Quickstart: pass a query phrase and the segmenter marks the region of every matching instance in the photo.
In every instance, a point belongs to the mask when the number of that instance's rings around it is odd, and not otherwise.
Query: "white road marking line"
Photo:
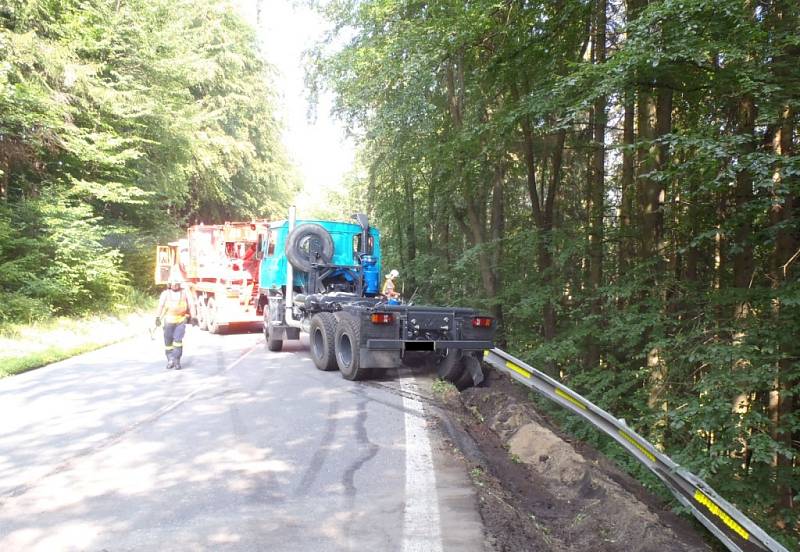
[[[418,392],[416,384],[412,376],[400,380],[401,390],[408,392],[403,395],[403,406],[406,411],[405,419],[406,476],[403,539],[403,552],[442,552],[442,545],[437,490],[431,450],[422,403],[414,397]]]

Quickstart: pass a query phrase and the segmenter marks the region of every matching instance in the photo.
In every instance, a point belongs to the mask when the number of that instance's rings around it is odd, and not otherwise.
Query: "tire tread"
[[[311,321],[310,332],[312,358],[317,368],[323,371],[332,371],[338,369],[337,358],[335,352],[335,347],[337,320],[333,313],[323,312],[314,315]],[[314,342],[315,333],[318,328],[323,332],[326,349],[323,356],[319,360],[314,352]]]
[[[360,357],[359,353],[360,347],[360,325],[358,319],[351,315],[341,316],[336,332],[336,360],[342,377],[348,380],[355,381],[363,379],[367,375],[367,370],[359,366]],[[339,353],[339,343],[341,336],[347,332],[352,345],[352,360],[349,366],[343,366]]]

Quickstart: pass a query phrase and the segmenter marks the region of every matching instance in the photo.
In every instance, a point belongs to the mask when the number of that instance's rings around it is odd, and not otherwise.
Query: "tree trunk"
[[[634,133],[635,108],[634,101],[635,93],[631,91],[626,91],[624,102],[623,151],[621,183],[620,224],[619,259],[619,273],[620,277],[627,272],[630,259],[634,258],[635,252],[633,248],[634,242],[632,238],[634,231],[633,209],[635,192],[634,181],[634,154],[633,147],[635,138]]]
[[[737,172],[734,200],[735,212],[737,222],[734,234],[735,246],[735,252],[733,256],[733,271],[734,287],[744,291],[749,288],[754,268],[753,263],[753,253],[751,217],[747,212],[747,208],[753,198],[753,178],[750,171],[744,168]],[[756,115],[756,109],[752,97],[748,95],[740,100],[737,111],[738,126],[737,132],[746,139],[739,149],[740,165],[746,165],[744,157],[754,152],[756,147],[754,132]],[[747,301],[743,299],[735,303],[733,317],[737,320],[743,320],[747,315]]]
[[[441,246],[441,244],[437,245],[434,239],[436,232],[436,203],[435,188],[427,181],[427,207],[426,212],[427,220],[425,226],[425,232],[423,245],[426,251],[430,254],[436,254],[436,252]]]
[[[658,297],[663,311],[668,311],[669,299],[664,281],[668,245],[665,240],[664,227],[664,205],[667,192],[663,183],[651,177],[646,177],[644,185],[644,215],[643,219],[644,251],[649,251],[655,258],[654,268],[650,282],[652,295]],[[669,416],[669,397],[671,393],[669,381],[669,368],[662,358],[661,348],[654,347],[648,350],[647,363],[650,374],[650,405],[661,412],[662,418],[658,424],[659,440],[664,445],[670,442]],[[655,123],[653,141],[671,132],[672,90],[660,88],[654,102],[652,96],[647,96],[646,111],[649,124]],[[669,160],[669,146],[654,141],[650,143],[648,158],[645,166],[654,171],[664,171]]]
[[[2,159],[3,161],[2,165],[0,165],[0,171],[2,171],[2,174],[0,174],[0,200],[5,204],[8,200],[8,192],[10,181],[10,163],[5,155]]]
[[[699,231],[699,216],[698,199],[697,195],[698,191],[696,182],[693,179],[688,184],[688,207],[687,211],[688,223],[688,241],[685,262],[685,266],[684,279],[692,286],[698,281],[698,266],[700,255],[697,247],[691,243],[697,235]]]
[[[779,336],[781,357],[778,362],[776,379],[770,396],[769,407],[773,439],[795,454],[791,457],[777,452],[774,458],[777,485],[776,492],[776,509],[793,509],[795,490],[791,485],[794,461],[798,457],[797,448],[792,439],[791,421],[792,415],[800,405],[792,392],[798,383],[792,359],[796,354],[795,340],[789,336]],[[773,304],[773,315],[776,321],[776,329],[786,326],[781,321],[784,316],[780,299],[780,290],[790,279],[793,268],[791,262],[798,249],[797,227],[795,211],[798,207],[798,201],[787,182],[790,177],[784,175],[779,164],[773,176],[773,200],[770,210],[770,221],[777,229],[772,262],[771,278],[776,294]],[[793,156],[793,110],[787,105],[781,115],[781,120],[772,142],[773,152],[782,158]]]
[[[538,252],[539,269],[542,274],[545,289],[550,289],[553,278],[552,270],[553,258],[552,252],[553,248],[552,237],[554,219],[555,197],[561,182],[562,165],[566,131],[561,129],[556,135],[555,143],[551,158],[552,170],[542,213],[542,224],[539,235]],[[545,341],[552,341],[556,335],[556,326],[557,322],[554,302],[551,297],[546,302],[543,308],[543,332]],[[547,361],[545,367],[552,377],[556,375],[555,361]]]
[[[666,168],[669,152],[666,145],[658,143],[658,139],[671,131],[672,92],[665,88],[656,89],[642,86],[639,92],[638,119],[639,138],[643,142],[638,149],[638,172],[637,177],[639,206],[641,219],[639,256],[641,261],[653,263],[645,280],[650,296],[658,299],[662,308],[667,305],[663,275],[665,271],[664,215],[663,208],[666,193],[664,184],[650,174]],[[656,428],[658,441],[662,444],[669,440],[668,429],[668,368],[662,358],[662,350],[650,345],[650,331],[645,334],[647,366],[650,378],[649,407],[661,411],[662,419]]]
[[[644,141],[638,148],[637,194],[641,219],[640,246],[640,260],[649,261],[654,256],[658,233],[662,225],[659,204],[660,185],[647,176],[655,170],[655,148],[654,144],[657,114],[656,113],[656,98],[651,89],[641,89],[639,93],[638,118],[638,134],[640,141]]]
[[[404,183],[405,215],[406,253],[406,258],[409,264],[413,263],[416,257],[416,232],[413,183],[410,178],[406,178]]]
[[[450,221],[451,215],[449,211],[445,211],[442,216],[443,220],[442,231],[445,260],[448,266],[452,264],[453,260],[450,227]]]
[[[496,262],[497,256],[493,251],[494,245],[487,243],[487,235],[485,217],[485,206],[484,202],[472,200],[467,202],[466,208],[460,215],[456,213],[455,220],[471,245],[478,248],[478,265],[483,288],[487,298],[495,304],[499,286],[498,266]],[[503,196],[501,192],[493,196],[491,208],[493,219],[497,212],[502,218],[503,206]],[[493,314],[502,320],[502,311],[493,308]],[[499,235],[500,227],[492,230],[492,235]],[[493,192],[497,186],[502,186],[502,175],[499,184],[493,183]],[[497,179],[496,172],[493,179]]]
[[[542,207],[540,203],[540,194],[537,187],[536,172],[536,163],[532,130],[529,121],[524,117],[522,122],[523,146],[523,152],[526,170],[526,180],[529,198],[531,203],[532,216],[534,224],[537,228],[541,228],[543,224],[542,211]]]
[[[505,164],[501,164],[496,168],[493,180],[490,227],[492,241],[490,258],[495,278],[495,287],[493,297],[495,301],[492,307],[492,313],[496,320],[498,327],[504,328],[504,313],[499,296],[503,286],[501,264],[503,256],[503,240],[505,232],[505,199],[504,188],[506,173]],[[505,341],[502,337],[497,341],[501,346],[505,346]]]
[[[397,254],[399,259],[400,265],[401,270],[405,273],[407,268],[407,262],[406,264],[405,254],[406,250],[404,246],[404,230],[402,221],[399,215],[396,221],[397,243]]]
[[[782,297],[785,286],[797,279],[796,262],[799,254],[800,234],[797,213],[800,208],[800,199],[796,194],[798,177],[786,172],[787,160],[794,156],[795,118],[792,102],[796,95],[795,85],[797,61],[800,56],[800,45],[784,38],[783,49],[773,60],[771,66],[774,81],[783,85],[780,100],[781,104],[775,131],[772,136],[772,150],[778,160],[774,169],[772,181],[772,201],[769,214],[770,223],[775,230],[775,242],[770,265],[770,278],[774,292],[773,315],[780,353],[773,389],[770,394],[769,407],[773,439],[790,453],[776,453],[773,459],[776,483],[775,509],[779,519],[785,519],[780,510],[795,508],[794,497],[798,490],[797,476],[793,469],[798,458],[797,441],[793,441],[791,425],[800,405],[800,401],[794,394],[799,383],[796,368],[798,349],[796,337],[784,329],[791,324],[792,311],[796,311],[796,307],[782,305]],[[800,21],[796,0],[777,0],[768,4],[766,20],[775,37],[794,37]],[[784,522],[778,523],[783,529]]]
[[[555,195],[559,185],[563,158],[563,151],[566,134],[564,130],[557,131],[552,156],[552,172],[550,181],[546,187],[537,185],[535,155],[532,128],[527,118],[523,118],[521,125],[523,141],[523,156],[525,164],[527,188],[531,207],[531,215],[537,231],[536,253],[537,267],[546,289],[552,280],[552,233],[554,217]],[[553,300],[547,300],[542,308],[542,333],[545,341],[552,341],[556,334],[556,314]],[[546,363],[545,368],[551,375],[555,375],[555,364],[551,361]]]
[[[601,95],[595,100],[593,108],[593,138],[591,146],[591,166],[589,173],[589,211],[590,225],[589,240],[589,291],[592,303],[591,312],[595,321],[592,326],[596,328],[602,315],[602,301],[599,295],[599,289],[603,283],[603,267],[605,187],[605,135],[607,119],[607,98]],[[606,0],[597,0],[594,30],[592,38],[592,52],[595,64],[605,63],[606,51]],[[590,336],[585,357],[585,369],[598,368],[600,361],[600,348],[596,337]]]
[[[672,132],[673,90],[662,86],[658,91],[656,113],[657,117],[656,128],[656,138],[660,139]],[[667,192],[666,185],[662,182],[657,183],[656,202],[658,213],[658,224],[654,238],[657,251],[662,263],[667,255],[668,244],[665,232],[664,208]],[[655,163],[657,171],[666,171],[670,161],[670,152],[669,143],[661,142],[655,146]]]

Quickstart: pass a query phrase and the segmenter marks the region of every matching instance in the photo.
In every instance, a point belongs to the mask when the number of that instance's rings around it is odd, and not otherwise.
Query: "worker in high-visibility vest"
[[[396,291],[396,288],[394,280],[399,276],[399,272],[394,269],[389,272],[391,273],[385,275],[385,281],[383,285],[381,293],[386,299],[391,301],[394,300],[396,301],[401,295]]]
[[[169,281],[168,288],[161,293],[155,323],[157,327],[163,324],[165,351],[167,362],[166,368],[180,370],[183,345],[187,321],[193,325],[197,325],[195,305],[189,293],[183,289],[179,278],[172,276]]]

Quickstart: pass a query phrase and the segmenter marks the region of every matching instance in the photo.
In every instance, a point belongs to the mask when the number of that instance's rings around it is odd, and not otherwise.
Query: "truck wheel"
[[[286,256],[293,267],[304,272],[310,272],[312,269],[311,262],[330,263],[334,253],[334,247],[332,238],[329,232],[319,224],[305,223],[294,228],[287,236],[285,250]],[[315,252],[319,254],[319,258],[312,254]]]
[[[283,339],[276,339],[273,337],[274,333],[270,320],[265,320],[264,327],[264,331],[266,346],[269,351],[276,352],[280,352],[282,349]]]
[[[210,297],[207,302],[205,310],[206,318],[206,323],[208,331],[213,334],[218,334],[221,332],[221,328],[217,321],[217,315],[216,302],[214,297]]]
[[[456,349],[445,349],[445,356],[437,358],[436,367],[437,375],[441,378],[455,384],[461,377],[464,371],[465,367],[460,354]]]
[[[486,372],[480,359],[480,358],[473,355],[466,355],[461,358],[464,369],[462,374],[454,384],[459,391],[475,386],[473,375],[469,368],[470,363],[478,368],[482,374],[482,381],[484,381],[486,377]]]
[[[340,371],[343,378],[353,381],[361,379],[366,375],[366,370],[360,366],[360,324],[358,320],[351,316],[341,318],[335,333],[335,350],[336,360]]]
[[[318,369],[325,371],[337,370],[337,362],[335,352],[335,347],[336,317],[331,313],[323,312],[314,315],[311,320],[309,333],[309,337],[311,354],[313,360]]]

